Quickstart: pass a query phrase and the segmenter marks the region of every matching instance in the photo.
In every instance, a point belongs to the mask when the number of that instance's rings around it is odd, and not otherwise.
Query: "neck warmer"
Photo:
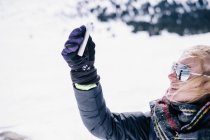
[[[210,101],[207,101],[203,106],[199,106],[191,104],[178,104],[169,102],[165,96],[161,99],[150,102],[151,114],[151,118],[153,122],[154,125],[154,129],[157,136],[160,140],[169,140],[176,139],[177,134],[182,133],[193,132],[191,131],[197,130],[201,128],[210,127]]]

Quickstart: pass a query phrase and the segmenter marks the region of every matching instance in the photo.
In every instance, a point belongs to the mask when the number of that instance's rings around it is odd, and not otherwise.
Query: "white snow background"
[[[169,84],[167,76],[170,70],[171,63],[177,60],[183,49],[195,45],[201,44],[210,45],[210,33],[206,34],[181,37],[175,34],[169,34],[165,32],[161,36],[149,37],[147,33],[132,34],[129,28],[119,22],[111,22],[113,28],[108,33],[106,30],[110,25],[99,22],[93,18],[83,19],[71,17],[75,1],[59,0],[0,0],[0,132],[7,131],[13,131],[23,135],[27,136],[33,140],[92,140],[97,139],[88,132],[81,121],[73,91],[69,73],[69,68],[61,55],[63,45],[72,29],[90,21],[94,23],[95,27],[91,35],[96,44],[96,60],[95,64],[101,77],[101,81],[107,105],[113,112],[145,111],[149,111],[149,101],[161,97],[165,92]],[[112,34],[116,35],[113,39]]]

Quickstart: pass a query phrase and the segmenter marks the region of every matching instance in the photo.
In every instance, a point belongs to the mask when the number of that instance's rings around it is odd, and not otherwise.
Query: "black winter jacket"
[[[112,113],[106,106],[105,101],[103,97],[101,85],[99,83],[97,87],[87,91],[82,91],[75,88],[74,89],[75,94],[79,109],[81,117],[83,122],[86,127],[92,134],[101,139],[110,140],[158,140],[158,139],[154,131],[153,123],[152,122],[149,113],[136,112],[124,113]],[[200,139],[201,135],[205,137],[206,134],[207,138],[210,134],[210,129],[204,131],[200,130],[195,132],[184,134],[179,134],[179,139],[203,140],[205,139]]]

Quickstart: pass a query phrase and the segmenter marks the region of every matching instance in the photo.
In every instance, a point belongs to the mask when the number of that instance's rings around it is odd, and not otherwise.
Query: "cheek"
[[[207,59],[205,59],[203,66],[205,74],[208,75],[210,75],[210,57]]]
[[[203,63],[194,63],[191,68],[191,70],[192,72],[202,74],[204,72]]]

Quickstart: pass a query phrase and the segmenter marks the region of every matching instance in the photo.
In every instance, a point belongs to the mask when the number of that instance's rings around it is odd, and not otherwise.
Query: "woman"
[[[210,102],[209,98],[210,90],[210,46],[195,46],[185,51],[177,62],[172,65],[172,71],[168,76],[171,84],[163,98],[150,102],[151,111],[147,113],[136,112],[126,113],[112,113],[106,106],[103,96],[101,86],[99,82],[100,79],[94,66],[95,45],[90,36],[84,54],[81,58],[77,54],[79,47],[82,43],[86,29],[84,25],[73,30],[65,44],[65,47],[61,53],[71,69],[71,77],[73,82],[74,90],[80,113],[82,119],[84,124],[91,133],[100,139],[115,140],[170,140],[179,139],[202,140],[210,140]]]

